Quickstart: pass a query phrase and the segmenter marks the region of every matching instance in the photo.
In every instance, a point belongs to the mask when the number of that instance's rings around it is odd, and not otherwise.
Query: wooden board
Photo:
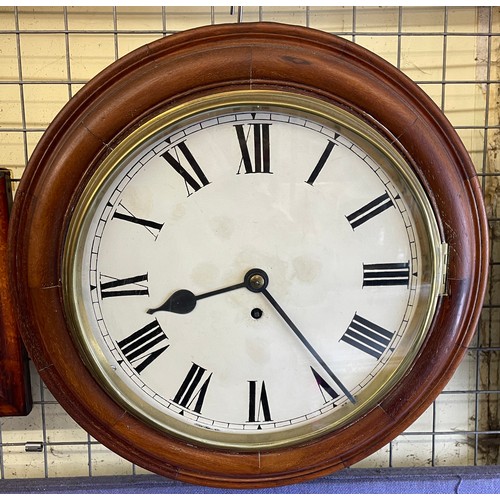
[[[12,194],[10,186],[10,174],[8,170],[0,169],[0,367],[0,416],[16,416],[27,415],[32,407],[28,359],[20,337],[12,297],[9,286],[8,273],[7,244],[10,207],[12,203]]]

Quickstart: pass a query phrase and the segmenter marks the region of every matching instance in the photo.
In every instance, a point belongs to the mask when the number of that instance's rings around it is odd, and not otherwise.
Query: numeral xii
[[[253,149],[254,153],[252,161],[250,152],[248,146],[248,136],[245,134],[244,125],[240,124],[234,126],[236,131],[239,144],[242,156],[242,161],[245,169],[245,173],[271,173],[270,154],[270,124],[260,123],[255,123],[250,125],[249,132],[253,130]],[[238,172],[240,174],[241,164]]]

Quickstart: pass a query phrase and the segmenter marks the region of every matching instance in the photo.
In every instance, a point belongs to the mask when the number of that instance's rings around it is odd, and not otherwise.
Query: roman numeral
[[[187,409],[190,409],[194,405],[194,412],[202,414],[201,413],[202,408],[208,387],[211,379],[212,373],[208,374],[208,378],[206,375],[206,369],[201,367],[197,364],[193,363],[179,390],[173,399],[174,402]]]
[[[259,389],[257,381],[249,381],[249,411],[248,422],[255,422],[270,421],[272,420],[270,410],[265,383],[266,382],[262,382]]]
[[[139,374],[164,352],[170,345],[165,343],[168,339],[156,320],[154,320],[125,339],[117,343],[124,356]],[[154,350],[157,346],[158,349]]]
[[[338,398],[339,394],[323,379],[315,369],[311,366],[312,373],[323,397],[325,404],[329,399],[325,396],[325,392],[329,396],[331,400]]]
[[[141,226],[145,228],[156,239],[163,226],[163,224],[153,221],[145,219],[135,217],[125,206],[120,203],[117,209],[113,215],[111,219],[117,219]],[[109,202],[107,206],[112,206]]]
[[[101,274],[101,281],[100,286],[102,299],[113,297],[149,295],[148,286],[141,282],[147,282],[148,278],[148,274],[134,276],[129,278],[117,279],[106,276]],[[107,278],[111,278],[111,280],[104,283],[102,280],[103,275]]]
[[[385,193],[369,203],[365,205],[351,214],[346,217],[351,225],[353,230],[356,228],[394,205],[386,191]]]
[[[329,141],[319,160],[312,172],[306,183],[313,185],[318,176],[332,152],[335,145],[335,143]],[[334,138],[336,139],[339,137],[337,133]]]
[[[246,174],[251,173],[271,173],[270,158],[270,125],[257,123],[249,125],[248,134],[245,134],[244,125],[235,125],[238,140],[242,155],[242,161],[237,172],[239,175],[243,163]],[[253,132],[253,141],[254,161],[252,161],[248,145],[248,141],[251,129]]]
[[[192,193],[189,189],[190,186],[194,192],[209,184],[208,180],[198,163],[188,148],[185,142],[181,142],[169,151],[167,151],[161,155],[171,166],[177,173],[181,175],[185,182],[188,195],[189,197]],[[179,150],[191,168],[194,175],[191,175],[182,165],[180,159]],[[170,152],[173,151],[175,156]]]
[[[356,314],[353,319],[347,330],[340,340],[347,343],[373,357],[379,359],[393,338],[394,333],[387,330],[375,324]]]
[[[367,264],[363,264],[363,287],[370,286],[409,286],[409,260],[408,262],[398,263],[387,263]]]

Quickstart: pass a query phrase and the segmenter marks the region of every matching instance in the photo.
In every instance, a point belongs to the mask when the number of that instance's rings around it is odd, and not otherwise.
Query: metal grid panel
[[[500,221],[497,193],[500,189],[500,166],[497,155],[500,144],[500,7],[108,7],[0,7],[0,166],[11,168],[18,183],[32,150],[55,114],[93,75],[127,52],[152,40],[196,26],[227,22],[274,21],[309,26],[345,37],[377,53],[406,73],[430,95],[452,122],[468,149],[481,179],[489,217],[492,244],[489,288],[479,328],[466,357],[448,386],[418,421],[392,443],[360,463],[356,467],[399,467],[456,465],[479,466],[499,463],[500,419],[498,404],[500,389],[500,292],[497,285],[500,277]],[[146,473],[103,447],[72,421],[44,386],[32,367],[34,409],[28,417],[0,418],[0,478],[5,479],[19,477],[91,476]]]

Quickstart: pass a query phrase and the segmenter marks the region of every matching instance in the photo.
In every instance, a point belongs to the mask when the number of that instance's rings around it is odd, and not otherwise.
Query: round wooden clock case
[[[245,488],[274,486],[308,480],[351,465],[382,447],[409,426],[439,394],[462,358],[477,324],[486,284],[488,253],[486,216],[476,172],[453,127],[430,99],[397,69],[365,49],[343,39],[307,28],[269,23],[205,26],[150,43],[117,61],[89,82],[59,113],[38,144],[17,191],[11,223],[10,246],[11,283],[24,342],[44,382],[68,413],[96,439],[123,457],[153,472],[180,480],[213,486]],[[91,233],[85,221],[88,213],[97,220],[99,199],[108,195],[114,217],[157,236],[163,225],[125,210],[127,199],[121,203],[111,196],[114,175],[143,147],[154,153],[166,136],[169,148],[160,155],[190,203],[217,186],[190,153],[190,125],[203,129],[212,118],[234,120],[226,132],[243,158],[233,174],[255,179],[278,178],[279,170],[264,152],[259,167],[252,153],[270,140],[271,156],[277,147],[276,131],[288,132],[282,121],[325,127],[327,149],[313,150],[311,163],[297,187],[318,190],[334,169],[326,166],[332,151],[355,152],[367,164],[368,151],[401,165],[403,181],[386,182],[387,191],[341,214],[340,219],[352,233],[388,207],[402,214],[406,181],[426,209],[415,209],[415,228],[431,226],[435,234],[421,241],[430,246],[428,266],[438,269],[429,281],[434,297],[422,329],[405,352],[396,378],[372,391],[367,405],[336,420],[311,417],[314,422],[275,441],[273,431],[266,430],[276,412],[262,382],[244,381],[254,393],[235,444],[223,428],[201,430],[201,425],[154,418],[162,410],[143,410],[132,394],[141,392],[99,371],[106,362],[93,353],[100,351],[79,315],[87,298],[74,285],[80,275],[68,263],[83,247],[79,239]],[[342,385],[334,370],[322,371],[327,354],[314,348],[294,316],[283,311],[273,267],[242,267],[240,282],[220,283],[220,288],[236,284],[243,290],[224,292],[207,302],[246,294],[265,304],[251,309],[253,325],[273,315],[278,327],[290,330],[290,340],[309,357],[307,369],[318,395],[337,401],[328,407],[332,414],[363,399],[363,391]],[[382,283],[365,276],[364,289],[409,290],[422,277],[410,266],[413,256],[394,263],[358,264],[366,276],[371,271]],[[110,304],[110,299],[147,295],[140,283],[147,274],[104,278],[94,270],[85,294],[100,293],[95,303]],[[173,314],[192,320],[197,300],[185,294],[160,311],[161,303],[184,284],[165,284],[165,296],[143,312],[152,322]],[[132,342],[130,337],[109,348],[120,355],[111,373],[126,365],[135,381],[158,361],[149,354],[142,365],[125,352]],[[204,415],[206,386],[198,385],[194,403],[182,403],[183,389],[169,398],[179,415]],[[387,342],[372,358],[389,360],[400,344]],[[354,320],[383,335],[388,331],[364,319],[361,311],[353,310]],[[184,381],[192,383],[204,373],[192,358],[193,371]],[[175,132],[182,129],[188,139],[176,143]],[[364,359],[368,343],[353,348]],[[331,345],[347,344],[347,331]],[[387,266],[399,274],[399,278],[385,276]],[[259,424],[266,439],[257,439]],[[380,210],[368,213],[377,202]],[[195,171],[186,174],[185,163]]]

